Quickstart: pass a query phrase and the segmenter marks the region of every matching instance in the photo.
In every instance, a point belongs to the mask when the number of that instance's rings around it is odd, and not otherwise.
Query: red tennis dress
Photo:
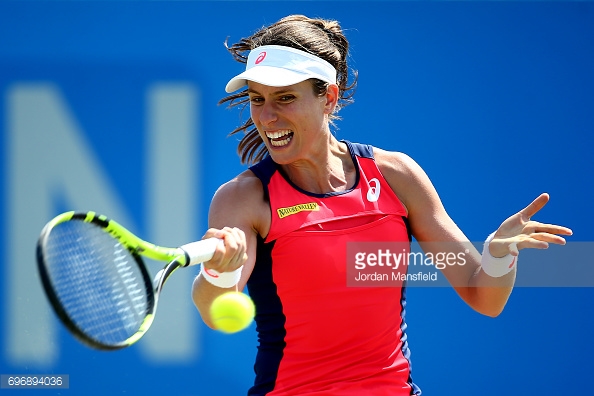
[[[281,169],[268,157],[250,168],[262,182],[272,215],[270,231],[265,239],[259,238],[256,264],[248,283],[248,290],[256,305],[256,326],[259,342],[255,365],[255,383],[247,394],[275,396],[321,396],[364,395],[383,396],[420,395],[422,391],[412,382],[409,350],[405,332],[405,287],[348,287],[347,282],[347,244],[368,241],[384,241],[411,242],[405,209],[382,175],[374,160],[372,146],[346,142],[357,170],[356,184],[351,190],[326,194],[313,194],[300,189],[283,176]]]

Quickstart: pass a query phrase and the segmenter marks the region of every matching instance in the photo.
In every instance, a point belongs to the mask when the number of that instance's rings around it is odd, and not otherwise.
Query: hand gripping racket
[[[43,228],[37,244],[37,264],[44,290],[59,319],[76,338],[90,347],[102,350],[114,350],[127,347],[138,341],[146,332],[153,322],[159,296],[166,280],[177,268],[198,264],[211,258],[220,240],[213,238],[192,243],[176,248],[161,247],[142,240],[114,221],[93,212],[82,213],[66,212],[54,218]],[[142,257],[169,263],[151,280]]]

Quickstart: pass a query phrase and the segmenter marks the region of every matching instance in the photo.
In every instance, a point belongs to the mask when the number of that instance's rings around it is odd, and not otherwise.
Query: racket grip
[[[213,238],[210,238],[190,243],[180,246],[180,248],[185,252],[189,259],[187,266],[190,266],[202,263],[202,262],[210,260],[214,254],[218,245],[223,243],[223,239]]]

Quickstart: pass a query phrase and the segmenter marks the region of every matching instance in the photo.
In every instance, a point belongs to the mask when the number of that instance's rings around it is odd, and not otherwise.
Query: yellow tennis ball
[[[227,292],[217,297],[213,302],[210,308],[210,313],[212,321],[215,327],[222,332],[230,334],[238,332],[246,328],[252,323],[255,313],[255,307],[253,302],[249,296],[241,292]]]

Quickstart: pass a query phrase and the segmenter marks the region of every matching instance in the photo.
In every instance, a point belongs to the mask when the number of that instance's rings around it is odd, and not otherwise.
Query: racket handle
[[[186,253],[189,258],[188,266],[190,266],[202,263],[202,262],[210,260],[214,254],[218,245],[223,243],[223,239],[213,238],[210,238],[190,243],[180,246],[180,248]]]

